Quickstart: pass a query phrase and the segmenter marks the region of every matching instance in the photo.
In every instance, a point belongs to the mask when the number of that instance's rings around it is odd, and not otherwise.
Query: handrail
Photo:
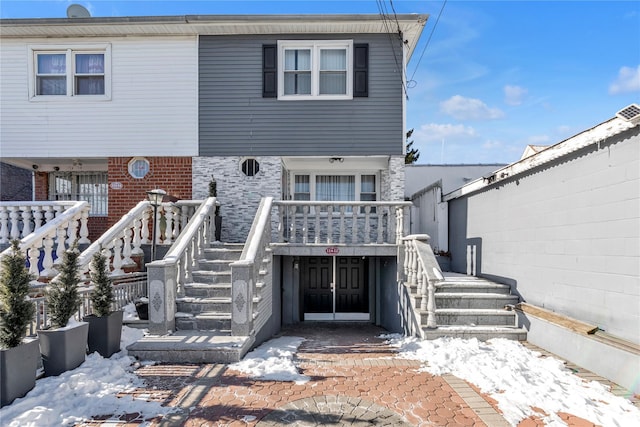
[[[404,276],[406,281],[411,285],[417,286],[417,293],[421,298],[419,310],[427,312],[427,328],[437,328],[436,313],[435,290],[437,283],[444,280],[443,276],[432,249],[429,243],[430,236],[424,234],[408,235],[402,239],[404,246],[403,258]]]
[[[271,260],[269,256],[265,261],[265,255],[271,242],[271,212],[273,204],[273,197],[263,197],[260,202],[240,259],[230,264],[231,270],[232,294],[232,319],[231,326],[233,336],[250,336],[259,332],[271,315],[272,309],[271,305],[261,298],[261,290],[264,296],[271,291],[272,281],[271,276],[267,270],[261,275],[263,266],[266,262],[266,269]],[[259,302],[258,311],[255,317],[253,307],[254,301]]]
[[[164,302],[149,304],[149,333],[163,335],[171,332],[175,329],[176,297],[184,297],[184,285],[193,279],[193,271],[198,268],[199,261],[204,255],[204,249],[213,242],[215,231],[214,213],[217,202],[215,197],[209,197],[203,201],[184,227],[163,259],[153,261],[147,264],[149,294],[153,293],[153,299]]]

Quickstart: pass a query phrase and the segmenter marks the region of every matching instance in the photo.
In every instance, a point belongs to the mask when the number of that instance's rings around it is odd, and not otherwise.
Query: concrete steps
[[[517,327],[516,313],[511,309],[520,301],[517,295],[511,295],[509,286],[497,283],[481,278],[445,273],[445,280],[437,285],[435,296],[436,311],[435,312],[437,328],[427,328],[427,312],[420,310],[416,310],[421,322],[423,337],[428,340],[443,337],[476,338],[483,341],[493,338],[504,338],[516,340],[526,340],[526,330]],[[422,297],[414,293],[412,299],[416,307],[420,307]],[[410,290],[415,293],[415,288]]]
[[[126,348],[129,354],[143,360],[151,360],[168,363],[231,363],[239,361],[251,347],[256,338],[247,336],[231,336],[231,272],[229,264],[239,258],[243,248],[243,244],[228,244],[216,243],[205,251],[203,259],[198,260],[199,269],[193,272],[194,282],[184,285],[185,297],[177,299],[176,330],[173,334],[165,336],[147,336]],[[257,306],[260,297],[256,297],[253,304]]]

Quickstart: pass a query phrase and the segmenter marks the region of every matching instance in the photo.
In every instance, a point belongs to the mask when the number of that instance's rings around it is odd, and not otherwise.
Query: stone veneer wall
[[[381,171],[381,200],[386,201],[399,201],[404,200],[405,172],[405,156],[390,156],[389,161],[389,167],[387,171]]]
[[[193,165],[192,190],[194,199],[201,199],[208,196],[209,183],[213,177],[217,182],[217,198],[220,203],[220,213],[222,220],[221,240],[225,242],[245,242],[261,198],[270,196],[277,200],[281,200],[282,163],[280,157],[253,157],[259,162],[259,172],[254,176],[246,176],[241,169],[241,164],[247,157],[230,156],[228,157],[193,157]],[[274,214],[273,221],[277,220]]]

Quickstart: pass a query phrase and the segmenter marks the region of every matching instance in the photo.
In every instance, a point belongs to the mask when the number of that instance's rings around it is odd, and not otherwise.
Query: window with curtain
[[[353,42],[349,41],[278,41],[279,46],[278,87],[280,99],[311,99],[315,98],[336,99],[352,99],[352,82],[353,67],[352,63],[353,49]]]
[[[316,178],[316,200],[323,201],[355,201],[355,176],[351,175],[318,175]]]
[[[378,200],[378,195],[377,174],[336,175],[314,174],[294,174],[292,188],[294,200],[339,201],[374,201]],[[376,213],[375,206],[369,212]],[[345,212],[352,212],[351,208],[347,208]],[[320,210],[326,212],[326,207]],[[364,213],[364,207],[359,212]],[[299,207],[298,212],[303,212]]]
[[[56,96],[63,98],[82,96],[110,96],[109,72],[110,50],[109,45],[93,45],[80,48],[66,48],[42,46],[29,46],[32,53],[29,66],[32,71],[32,81],[29,85],[29,92],[31,97],[46,96]]]

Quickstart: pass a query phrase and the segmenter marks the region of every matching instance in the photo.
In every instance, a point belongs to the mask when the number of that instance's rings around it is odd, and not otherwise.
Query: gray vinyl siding
[[[385,35],[343,35],[303,37],[287,35],[266,37],[261,39],[247,36],[201,36],[199,46],[199,156],[257,155],[298,156],[331,155],[379,155],[402,154],[404,146],[402,100],[402,54],[397,37],[393,39],[397,49],[395,58],[392,51],[390,38]],[[337,39],[369,44],[369,97],[349,100],[286,101],[262,97],[262,46],[285,39]]]

